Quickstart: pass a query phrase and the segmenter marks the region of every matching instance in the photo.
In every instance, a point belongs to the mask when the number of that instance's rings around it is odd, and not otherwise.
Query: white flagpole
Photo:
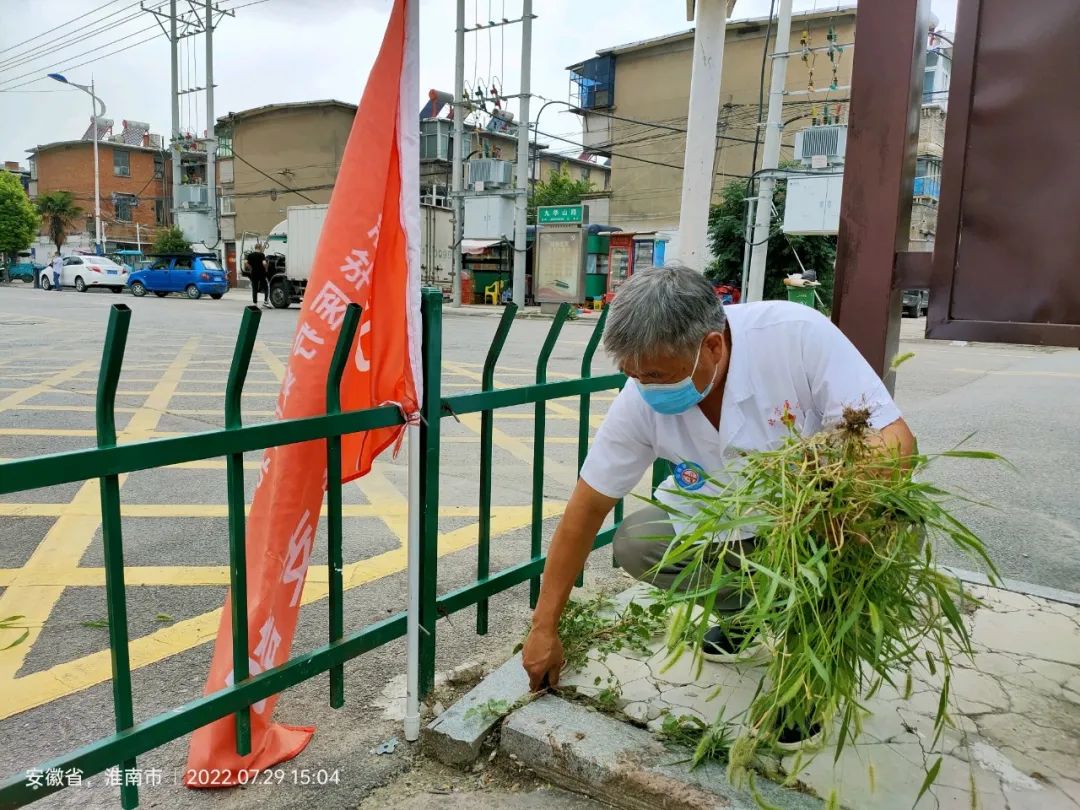
[[[419,21],[419,0],[405,0],[405,45],[400,92],[401,98],[398,121],[402,182],[402,210],[407,232],[411,305],[416,307],[415,315],[419,315],[420,294],[419,283],[420,250],[419,245],[419,127],[413,111],[418,97]],[[408,742],[418,741],[420,732],[419,678],[420,612],[421,513],[420,492],[421,448],[419,419],[411,419],[407,427],[408,491],[407,582],[408,601],[406,641],[407,645],[407,687],[404,735]],[[417,330],[413,351],[417,353],[412,364],[419,402],[422,402],[422,379],[419,356],[420,342]],[[409,327],[420,331],[419,317]]]
[[[415,742],[419,737],[420,727],[419,704],[419,646],[420,636],[419,617],[420,595],[420,495],[419,491],[420,451],[420,425],[407,426],[408,486],[407,590],[408,595],[407,630],[406,636],[407,650],[407,686],[406,709],[404,721],[404,733],[406,741]]]

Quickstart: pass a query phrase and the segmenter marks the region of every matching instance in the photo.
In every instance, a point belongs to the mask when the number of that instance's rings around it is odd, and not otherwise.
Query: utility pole
[[[679,258],[686,266],[704,273],[710,254],[708,243],[708,219],[712,196],[723,57],[729,0],[697,0],[692,69],[683,173],[679,228]]]
[[[206,94],[206,140],[207,162],[206,176],[207,184],[207,201],[210,217],[214,225],[215,231],[220,239],[219,220],[217,216],[216,185],[216,154],[217,142],[215,130],[213,61],[213,38],[214,22],[212,18],[213,10],[213,0],[205,0],[205,38],[206,60],[205,70]]]
[[[512,283],[512,300],[519,308],[525,306],[527,246],[527,229],[526,225],[529,165],[529,106],[531,87],[532,0],[523,0],[522,26],[521,73],[519,96],[520,119],[518,123],[517,167],[515,209],[515,235]]]
[[[99,118],[97,110],[98,100],[96,96],[95,80],[92,75],[91,84],[92,112],[94,116],[93,121],[93,151],[94,173],[95,233],[95,254],[104,254],[104,249],[100,203],[100,177],[99,148],[98,143],[100,135],[98,126]]]
[[[772,59],[770,91],[761,167],[762,171],[776,169],[779,164],[780,142],[783,125],[782,120],[783,97],[785,92],[792,10],[792,0],[780,0],[779,4],[775,48]],[[751,244],[751,253],[747,287],[745,294],[745,301],[759,301],[763,298],[768,242],[771,227],[775,181],[774,176],[766,175],[760,179],[755,222]]]
[[[452,289],[452,306],[456,308],[462,305],[462,285],[463,257],[462,251],[464,208],[463,168],[464,124],[466,109],[464,101],[465,37],[465,0],[457,0],[455,39],[456,43],[455,72],[454,82],[452,178],[451,187],[453,206]]]
[[[181,168],[181,152],[179,143],[180,131],[178,54],[177,17],[177,0],[170,0],[170,28],[169,32],[171,63],[171,141],[170,145],[171,161],[173,226],[177,224],[176,219],[180,204]]]

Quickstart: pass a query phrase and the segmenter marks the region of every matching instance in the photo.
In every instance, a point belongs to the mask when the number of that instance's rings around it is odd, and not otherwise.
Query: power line
[[[142,12],[136,12],[121,19],[106,23],[107,19],[126,10],[120,9],[114,13],[88,23],[86,28],[72,33],[66,33],[45,42],[39,43],[24,52],[0,60],[0,70],[9,70],[52,55],[75,45],[84,45],[92,38],[115,29],[123,24],[140,17]]]
[[[43,72],[63,64],[63,60],[46,66],[37,68],[15,77],[8,78],[2,81],[14,82],[32,76],[38,77],[21,84],[13,85],[4,89],[11,89],[35,82],[48,77],[39,75]],[[136,34],[143,33],[155,27],[155,25],[131,34],[125,34],[109,42],[96,46],[94,50],[99,52],[109,46],[128,39]],[[61,70],[67,71],[86,64],[103,59],[128,49],[134,45],[109,52],[77,65],[70,65]],[[89,55],[92,51],[71,58],[75,59]],[[140,44],[156,37],[152,36],[135,44]]]
[[[69,71],[110,57],[156,39],[156,34],[126,46],[78,63],[69,65],[60,70]],[[0,80],[0,82],[15,82],[64,63],[58,62],[51,65],[43,67],[19,76]],[[0,88],[0,92],[8,92],[44,80],[47,76],[38,76],[37,78]],[[150,27],[131,33],[104,45],[95,46],[97,51],[107,46],[152,29],[156,26]],[[228,7],[225,11],[233,11],[263,3],[270,0],[249,0],[251,1],[240,5]],[[79,55],[87,56],[90,52]],[[81,57],[70,57],[75,60]]]
[[[622,157],[622,158],[674,169],[682,170],[682,166],[663,162],[655,161],[624,154],[614,152],[610,150],[604,150],[613,157]],[[534,130],[539,135],[572,144],[583,149],[589,150],[593,148],[582,143],[548,133]]]
[[[32,37],[2,49],[0,49],[0,53],[3,53],[33,41],[39,37],[67,26],[85,17],[95,13],[121,0],[110,0],[108,2],[72,19]],[[138,3],[131,3],[131,6],[137,5]]]
[[[305,195],[298,190],[290,187],[276,178],[260,169],[252,164],[236,152],[234,147],[233,152],[233,157],[239,160],[243,163],[273,182],[278,184],[288,192],[296,194],[309,202],[313,204],[318,204],[316,201]]]

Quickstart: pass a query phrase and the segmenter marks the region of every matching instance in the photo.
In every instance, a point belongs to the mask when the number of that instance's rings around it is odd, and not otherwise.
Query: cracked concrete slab
[[[917,810],[970,807],[973,784],[982,810],[1080,809],[1080,655],[1080,607],[976,585],[967,588],[977,600],[966,618],[975,651],[973,659],[961,655],[954,661],[952,723],[935,747],[934,724],[942,673],[932,675],[923,665],[912,671],[913,694],[907,699],[902,693],[905,677],[898,673],[895,688],[887,685],[866,704],[871,713],[862,722],[864,733],[855,746],[847,746],[834,766],[834,750],[828,747],[793,775],[806,790],[825,798],[836,787],[844,807],[883,810],[910,810],[927,769],[941,756],[942,762],[937,783],[916,805]],[[764,670],[758,667],[704,663],[699,670],[689,654],[670,664],[662,637],[652,640],[653,656],[611,654],[584,673],[565,673],[562,685],[594,694],[596,672],[606,672],[602,687],[623,690],[616,716],[657,733],[665,715],[692,715],[712,723],[722,711],[730,721],[748,706]],[[650,600],[650,590],[638,585],[621,594],[616,604]],[[596,713],[576,704],[572,709],[584,724]],[[790,769],[797,763],[791,755],[780,763]]]

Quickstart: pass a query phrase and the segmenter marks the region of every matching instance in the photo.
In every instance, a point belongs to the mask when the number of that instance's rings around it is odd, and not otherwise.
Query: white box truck
[[[270,301],[275,308],[287,308],[293,303],[299,303],[304,295],[328,206],[324,203],[315,205],[291,206],[287,208],[287,219],[273,230],[272,236],[285,232],[284,255],[267,250],[269,269],[269,289]]]
[[[302,300],[311,271],[328,205],[317,204],[287,207],[287,218],[273,228],[266,238],[253,234],[245,234],[241,242],[241,257],[253,248],[256,243],[264,244],[269,268],[269,297],[274,308],[286,308]],[[452,287],[452,266],[451,245],[452,239],[451,210],[442,207],[421,205],[421,272],[423,285],[442,288],[446,296]]]

